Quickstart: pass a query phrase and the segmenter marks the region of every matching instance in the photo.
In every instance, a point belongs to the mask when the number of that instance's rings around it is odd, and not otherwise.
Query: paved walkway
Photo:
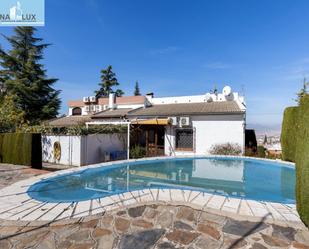
[[[227,217],[182,206],[152,204],[120,209],[90,217],[83,218],[73,221],[62,221],[38,224],[30,223],[2,222],[0,226],[0,249],[19,248],[40,248],[44,249],[53,248],[76,248],[93,248],[110,249],[114,248],[125,249],[169,249],[180,248],[184,249],[221,248],[252,248],[256,249],[273,248],[294,248],[305,249],[309,248],[309,232],[305,229],[283,226],[269,223],[264,221],[252,222]]]
[[[33,169],[29,167],[25,166],[21,166],[8,164],[0,164],[0,189],[5,187],[16,182],[27,179],[31,177],[42,175],[48,173],[50,172],[46,170],[41,170]]]

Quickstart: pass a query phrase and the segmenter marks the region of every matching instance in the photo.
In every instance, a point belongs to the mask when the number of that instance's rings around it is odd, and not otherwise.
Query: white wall
[[[93,135],[81,136],[42,136],[42,156],[43,162],[53,163],[66,165],[79,166],[97,163],[104,162],[104,156],[105,152],[109,153],[113,151],[126,151],[127,134],[94,134]],[[55,160],[53,152],[53,146],[56,141],[60,142],[61,148],[61,156],[60,160]]]
[[[103,111],[108,109],[108,105],[95,105],[96,107],[96,111],[92,112],[94,111],[87,112],[85,109],[85,106],[81,107],[80,107],[82,111],[82,115],[88,115],[99,112]],[[128,105],[123,104],[119,105],[115,104],[115,109],[135,109],[140,108],[146,106],[143,104],[126,104]],[[68,115],[71,116],[73,111],[74,107],[69,107]]]
[[[169,156],[173,156],[176,155],[175,152],[175,128],[172,126],[165,126],[165,132],[164,141],[165,149],[164,147],[165,153],[165,155]]]
[[[206,93],[203,95],[181,96],[169,97],[147,97],[148,101],[152,104],[164,104],[185,103],[200,103],[207,102]],[[230,96],[225,96],[221,93],[215,94],[210,94],[210,97],[211,95],[213,101],[218,101],[220,102],[225,101],[229,101],[233,100],[238,102],[240,105],[240,109],[245,109],[243,104],[242,104],[244,101],[244,97],[240,96],[237,92],[233,92]]]
[[[244,131],[245,128],[244,123],[244,115],[240,114],[241,115],[216,115],[194,116],[190,117],[195,133],[194,137],[195,141],[194,147],[196,151],[192,152],[188,152],[180,151],[175,150],[175,131],[176,127],[166,127],[165,138],[165,155],[180,155],[201,154],[208,155],[210,150],[212,146],[216,144],[228,143],[238,143],[244,151],[245,136]]]
[[[96,163],[103,162],[105,153],[109,153],[115,151],[126,151],[127,138],[127,134],[91,134],[93,135],[83,136],[82,142],[81,153],[82,156],[81,161],[81,165],[95,164]]]
[[[43,162],[46,162],[67,165],[80,166],[81,150],[80,151],[81,143],[81,136],[46,136],[42,135],[42,158]],[[60,142],[61,148],[61,157],[59,161],[55,159],[54,158],[53,150],[54,144],[56,141]]]
[[[244,148],[244,131],[245,127],[243,115],[211,115],[207,116],[198,116],[192,117],[192,124],[195,129],[196,133],[195,137],[196,139],[196,154],[209,154],[209,150],[211,149],[212,145],[226,143],[236,143],[240,145],[243,150]]]

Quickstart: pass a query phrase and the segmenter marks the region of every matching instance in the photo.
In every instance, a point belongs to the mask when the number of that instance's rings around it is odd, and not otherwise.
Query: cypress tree
[[[134,96],[140,96],[141,95],[139,85],[137,80],[135,84]]]
[[[104,97],[108,97],[109,94],[114,92],[118,97],[122,96],[124,93],[121,89],[113,90],[113,87],[119,85],[119,83],[116,77],[116,75],[112,70],[112,66],[110,65],[105,69],[101,70],[101,82],[99,83],[100,89],[96,91],[95,92],[97,98]]]
[[[298,104],[299,105],[300,105],[301,99],[308,94],[307,87],[308,89],[309,83],[306,79],[307,78],[304,78],[303,83],[303,85],[299,92],[297,93],[297,97],[296,101]]]
[[[4,91],[14,97],[15,106],[25,113],[25,120],[31,124],[36,124],[43,120],[54,118],[58,113],[61,102],[59,98],[60,91],[53,88],[53,86],[57,79],[47,77],[44,67],[42,63],[44,49],[48,47],[51,44],[42,43],[43,39],[35,36],[36,29],[33,27],[16,27],[14,30],[15,34],[10,37],[5,37],[11,46],[10,50],[6,51],[0,47],[0,63],[1,67],[0,74],[0,82],[2,82]]]
[[[268,140],[266,133],[264,137],[264,142],[262,143],[267,144]]]

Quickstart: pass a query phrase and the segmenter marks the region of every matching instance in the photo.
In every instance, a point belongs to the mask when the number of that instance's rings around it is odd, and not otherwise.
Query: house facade
[[[85,97],[81,100],[69,102],[69,111],[68,116],[51,121],[50,125],[62,126],[86,123],[87,125],[114,124],[126,123],[130,125],[131,146],[140,145],[146,148],[147,156],[156,156],[165,155],[169,156],[180,155],[208,155],[213,146],[228,143],[238,144],[244,153],[245,142],[246,108],[244,98],[236,92],[232,92],[231,88],[226,86],[221,93],[208,93],[200,95],[171,97],[154,97],[153,93],[145,96],[132,96],[116,97],[113,93],[105,98]]]

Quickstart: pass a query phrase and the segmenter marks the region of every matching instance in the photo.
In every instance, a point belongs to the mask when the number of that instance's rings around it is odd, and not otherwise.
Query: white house
[[[118,124],[120,121],[130,123],[131,145],[138,144],[145,146],[148,156],[171,155],[182,155],[201,154],[205,155],[209,154],[211,147],[218,144],[230,143],[239,144],[244,151],[245,141],[246,107],[244,98],[237,93],[232,91],[230,87],[226,86],[221,93],[208,93],[200,95],[173,97],[154,97],[152,93],[145,96],[132,96],[116,97],[111,93],[108,98],[83,97],[83,100],[69,102],[69,116],[49,122],[52,125],[60,126],[71,125],[81,123],[87,123],[87,125],[110,124]]]

